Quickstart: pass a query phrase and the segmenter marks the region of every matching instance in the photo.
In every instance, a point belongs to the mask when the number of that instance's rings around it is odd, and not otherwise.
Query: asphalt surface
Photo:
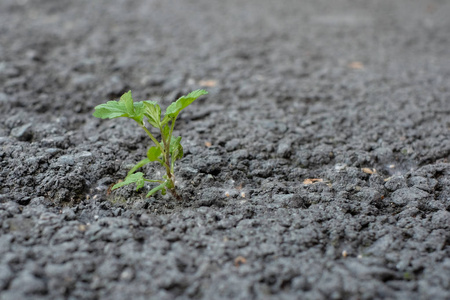
[[[361,1],[173,1],[1,0],[0,5],[0,299],[450,299],[450,17],[450,2],[437,0]],[[149,184],[137,193],[132,185],[111,192],[110,187],[125,177],[131,166],[143,158],[151,142],[130,119],[102,120],[92,117],[94,107],[132,90],[135,100],[157,100],[165,107],[182,95],[202,87],[210,92],[181,113],[174,134],[182,136],[185,157],[176,164],[177,187],[183,202],[159,194],[149,199],[144,197],[153,185]],[[163,171],[155,164],[142,169],[150,177]]]

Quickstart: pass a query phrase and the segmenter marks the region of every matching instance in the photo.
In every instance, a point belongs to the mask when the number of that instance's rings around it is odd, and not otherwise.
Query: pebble
[[[74,155],[64,155],[60,157],[59,157],[57,161],[57,166],[63,167],[67,166],[71,166],[75,164],[75,159]]]
[[[11,131],[11,136],[15,137],[16,138],[20,141],[30,141],[32,138],[32,125],[31,123],[27,123],[27,124],[17,127],[13,128]]]
[[[19,290],[23,292],[25,294],[42,294],[46,292],[47,290],[45,283],[27,271],[23,271],[11,282],[10,287],[10,289],[15,290]]]
[[[14,274],[9,267],[10,266],[4,265],[0,265],[0,290],[2,290],[6,288],[10,280],[13,276]]]
[[[406,205],[409,203],[416,201],[423,200],[429,197],[428,193],[424,191],[414,187],[410,188],[402,188],[395,191],[391,196],[391,200],[394,204],[401,205]]]
[[[397,175],[399,176],[394,176],[389,179],[384,185],[387,190],[392,192],[397,190],[401,188],[406,188],[407,186],[406,181],[403,175]]]
[[[292,142],[290,141],[281,141],[278,146],[277,149],[277,155],[284,158],[289,158],[291,155]]]

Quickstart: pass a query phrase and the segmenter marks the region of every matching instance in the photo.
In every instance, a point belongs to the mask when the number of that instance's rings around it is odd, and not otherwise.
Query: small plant
[[[147,158],[140,161],[129,171],[124,181],[118,183],[113,186],[112,190],[129,184],[136,183],[136,191],[143,187],[146,182],[158,183],[159,185],[152,189],[147,195],[147,198],[159,191],[165,196],[167,189],[176,199],[181,200],[175,188],[174,163],[183,157],[183,148],[180,142],[182,137],[173,137],[173,132],[176,120],[180,112],[198,98],[208,93],[203,90],[197,90],[180,98],[168,106],[161,121],[161,109],[158,103],[154,101],[148,101],[134,102],[130,91],[121,96],[120,101],[110,101],[95,107],[94,116],[102,119],[124,117],[132,119],[146,132],[155,145],[149,148],[147,152]],[[137,170],[150,162],[157,162],[166,169],[166,173],[162,179],[145,179],[143,172],[136,172]],[[144,119],[152,126],[160,131],[161,138],[160,143],[146,126]]]

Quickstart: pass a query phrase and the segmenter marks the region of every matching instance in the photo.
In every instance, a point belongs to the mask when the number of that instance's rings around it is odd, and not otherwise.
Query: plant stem
[[[175,179],[173,173],[172,173],[173,165],[170,161],[170,144],[176,118],[176,116],[172,121],[171,127],[169,132],[169,136],[167,141],[165,140],[164,135],[161,128],[160,128],[162,139],[163,145],[161,145],[151,133],[143,124],[138,124],[147,134],[155,144],[156,146],[160,148],[164,157],[164,161],[158,160],[158,161],[162,162],[165,168],[168,179],[171,183],[172,188],[168,188],[169,191],[174,198],[179,201],[182,201],[182,197],[178,194],[175,188]],[[150,182],[163,182],[156,180],[144,180]],[[172,166],[171,169],[170,165]]]
[[[165,146],[166,147],[165,156],[165,164],[166,172],[168,177],[172,182],[174,186],[174,184],[173,175],[171,171],[169,164],[168,166],[170,159],[170,153],[169,148],[170,146],[167,142]]]
[[[156,146],[160,148],[164,156],[166,153],[168,153],[168,149],[167,152],[164,147],[158,142],[147,128],[143,125],[139,124],[139,125],[147,134],[152,140],[155,144]],[[159,162],[163,164],[167,171],[168,167],[170,170],[169,164],[168,166],[167,159],[165,163],[164,161],[158,160]],[[164,138],[161,131],[162,138],[164,144]]]
[[[172,120],[171,127],[169,133],[169,137],[168,144],[170,145],[171,140],[174,128],[175,123],[177,116]]]
[[[151,133],[145,126],[138,123],[139,125],[147,134],[155,144],[155,145],[159,147],[164,154],[164,149],[161,145]]]
[[[177,118],[177,116],[176,115],[172,121],[171,126],[169,133],[169,137],[168,141],[169,147],[169,152],[170,150],[170,145],[173,132],[175,123]],[[170,166],[171,166],[170,169],[172,174],[174,171],[174,162],[172,157],[171,159]]]
[[[168,188],[169,192],[171,193],[173,197],[180,201],[183,199],[178,195],[178,194],[175,189],[175,179],[173,174],[169,165],[170,163],[170,145],[171,135],[170,130],[167,140],[164,137],[162,130],[160,127],[162,139],[164,145],[165,151],[163,151],[164,159],[164,165],[166,169],[166,171],[167,177],[170,182],[171,188]],[[173,124],[172,122],[172,128],[171,128],[173,131]]]
[[[171,189],[168,189],[169,191],[176,200],[181,201],[183,200],[181,196],[177,193],[175,187]]]
[[[162,183],[165,181],[159,180],[155,180],[145,179],[143,180],[147,182],[158,183]]]

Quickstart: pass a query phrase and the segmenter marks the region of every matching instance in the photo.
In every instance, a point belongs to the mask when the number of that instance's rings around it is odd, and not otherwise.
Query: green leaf
[[[144,159],[140,161],[134,166],[133,167],[128,173],[127,176],[131,175],[132,174],[138,169],[145,165],[146,164],[150,162],[151,161],[147,158],[145,159]]]
[[[143,102],[134,102],[134,114],[128,116],[138,122],[139,124],[143,124],[144,112],[145,109],[144,104]]]
[[[147,152],[147,156],[149,161],[157,161],[159,156],[160,156],[162,152],[160,148],[155,146],[154,146],[150,148],[149,149]]]
[[[95,117],[103,119],[107,119],[107,118],[111,119],[121,117],[128,117],[127,109],[126,108],[124,103],[115,101],[108,101],[107,103],[101,104],[95,107],[95,111],[93,115]]]
[[[169,151],[170,155],[171,153],[172,160],[177,160],[182,158],[184,154],[182,145],[181,144],[181,137],[176,137],[178,138],[172,138],[171,141]]]
[[[140,124],[143,124],[144,112],[145,111],[144,102],[140,101],[142,102],[134,102],[133,105],[133,111],[129,113],[128,117],[133,119]]]
[[[201,96],[204,95],[209,94],[204,90],[197,90],[192,92],[185,96],[180,97],[179,99],[167,107],[162,124],[166,124],[170,119],[173,119],[178,116],[178,115],[181,111],[182,110],[188,106],[194,101]]]
[[[164,194],[163,195],[165,194],[165,190],[167,182],[165,182],[161,184],[149,191],[147,195],[146,196],[146,197],[150,197],[151,196],[157,192],[161,190],[162,190]]]
[[[143,103],[145,107],[144,111],[144,115],[148,118],[148,122],[154,127],[156,128],[160,128],[161,124],[161,109],[157,102],[151,101],[144,101]]]
[[[134,115],[134,108],[132,96],[131,91],[128,91],[128,92],[122,95],[119,102],[123,102],[126,108],[127,112],[130,116],[133,115]]]
[[[130,175],[126,177],[124,181],[116,184],[112,187],[112,190],[114,190],[121,187],[132,183],[136,183],[136,191],[143,187],[145,183],[145,181],[143,177],[144,174],[142,172],[138,172]]]
[[[95,107],[94,117],[97,117],[103,119],[111,119],[121,117],[127,117],[133,119],[141,125],[144,115],[144,106],[143,102],[133,102],[131,91],[130,91],[121,96],[120,101],[108,101],[107,103],[101,104]]]

